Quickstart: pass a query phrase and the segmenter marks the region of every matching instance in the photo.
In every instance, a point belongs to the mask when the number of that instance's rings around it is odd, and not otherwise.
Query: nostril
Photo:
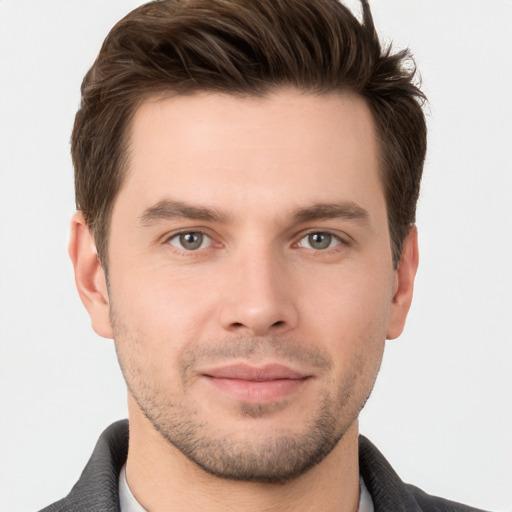
[[[244,323],[240,322],[234,322],[231,324],[231,328],[236,329],[241,329],[247,327]],[[277,321],[270,325],[270,328],[277,328],[282,326],[286,324],[286,322],[281,320]]]

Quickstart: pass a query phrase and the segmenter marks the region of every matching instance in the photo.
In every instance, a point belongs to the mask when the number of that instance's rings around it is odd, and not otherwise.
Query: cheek
[[[134,349],[138,355],[147,362],[152,361],[164,367],[175,364],[193,340],[199,340],[205,337],[208,322],[213,318],[213,311],[215,291],[206,288],[198,289],[196,280],[186,275],[163,271],[156,272],[149,271],[129,274],[131,279],[124,279],[114,276],[111,282],[111,300],[116,322],[116,336],[118,343],[136,345]]]
[[[358,359],[365,362],[364,366],[379,366],[385,342],[392,295],[392,282],[391,273],[375,272],[345,273],[341,272],[332,275],[319,286],[319,280],[309,283],[309,294],[303,293],[304,300],[301,308],[303,312],[302,318],[305,337],[315,343],[322,343],[335,359],[338,367],[347,368]]]
[[[319,327],[323,326],[338,330],[339,332],[372,330],[387,322],[393,295],[393,276],[391,271],[385,272],[380,269],[372,272],[368,267],[360,269],[353,266],[349,268],[331,272],[323,276],[315,275],[310,279],[303,281],[296,296],[303,298],[302,308],[315,322]]]
[[[130,313],[133,317],[154,325],[157,329],[161,322],[164,329],[181,319],[185,320],[196,313],[195,308],[200,306],[201,299],[204,295],[198,287],[198,279],[172,268],[166,268],[165,266],[142,268],[135,261],[131,271],[122,269],[111,279],[112,291],[115,295],[117,308]]]

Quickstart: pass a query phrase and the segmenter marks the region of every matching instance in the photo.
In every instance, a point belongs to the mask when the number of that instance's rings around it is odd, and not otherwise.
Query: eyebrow
[[[341,202],[339,203],[317,203],[309,207],[302,208],[295,212],[293,216],[296,223],[327,219],[340,219],[354,220],[365,224],[369,222],[369,212],[354,202]]]
[[[197,220],[208,222],[227,223],[229,220],[229,216],[216,210],[202,206],[197,206],[179,201],[169,200],[162,200],[145,210],[139,217],[139,222],[141,226],[145,227],[153,225],[160,221],[176,219],[184,219]],[[292,218],[295,223],[300,223],[318,220],[329,219],[342,219],[353,220],[364,223],[368,223],[369,219],[369,214],[364,208],[353,202],[342,202],[338,203],[316,203],[310,206],[299,209],[293,212]]]
[[[151,226],[159,221],[183,218],[208,222],[213,222],[226,223],[228,219],[227,216],[215,210],[206,207],[193,205],[179,201],[167,200],[162,200],[145,210],[139,217],[139,221],[142,226]]]

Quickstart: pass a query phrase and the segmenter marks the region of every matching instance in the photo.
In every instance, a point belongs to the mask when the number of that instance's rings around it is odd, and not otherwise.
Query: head
[[[95,62],[83,81],[81,106],[76,116],[72,137],[72,154],[75,171],[76,203],[92,232],[101,262],[107,268],[110,219],[114,201],[123,182],[128,154],[128,137],[131,121],[137,109],[147,98],[157,95],[186,95],[208,91],[243,96],[262,97],[279,87],[288,86],[316,94],[350,92],[364,99],[371,110],[376,127],[381,175],[387,206],[388,223],[394,264],[398,264],[404,239],[415,221],[415,214],[426,148],[426,127],[421,105],[424,95],[414,84],[414,70],[409,53],[405,50],[392,54],[390,48],[382,49],[375,30],[367,1],[362,0],[363,20],[362,25],[348,9],[336,0],[287,0],[282,2],[237,0],[219,2],[211,0],[160,0],[143,5],[118,22],[108,35]]]
[[[113,338],[129,391],[131,443],[140,437],[136,431],[157,432],[169,452],[223,478],[272,483],[295,478],[338,451],[339,441],[357,430],[357,417],[371,391],[380,365],[385,339],[399,336],[410,305],[417,260],[414,214],[425,147],[425,122],[418,101],[422,97],[402,63],[407,54],[381,52],[367,4],[363,3],[363,25],[337,1],[261,0],[156,1],[135,10],[113,28],[83,85],[83,99],[72,136],[79,214],[74,221],[70,246],[79,290],[98,334]]]

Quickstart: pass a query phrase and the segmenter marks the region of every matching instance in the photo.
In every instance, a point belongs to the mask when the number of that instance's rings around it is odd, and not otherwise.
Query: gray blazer
[[[91,457],[80,478],[67,497],[41,510],[41,512],[120,512],[118,489],[118,480],[120,471],[126,460],[128,448],[128,422],[124,420],[115,423],[106,429],[100,437]],[[367,438],[359,436],[359,461],[361,474],[372,498],[375,512],[479,512],[477,509],[429,495],[412,485],[404,484],[383,456]]]

